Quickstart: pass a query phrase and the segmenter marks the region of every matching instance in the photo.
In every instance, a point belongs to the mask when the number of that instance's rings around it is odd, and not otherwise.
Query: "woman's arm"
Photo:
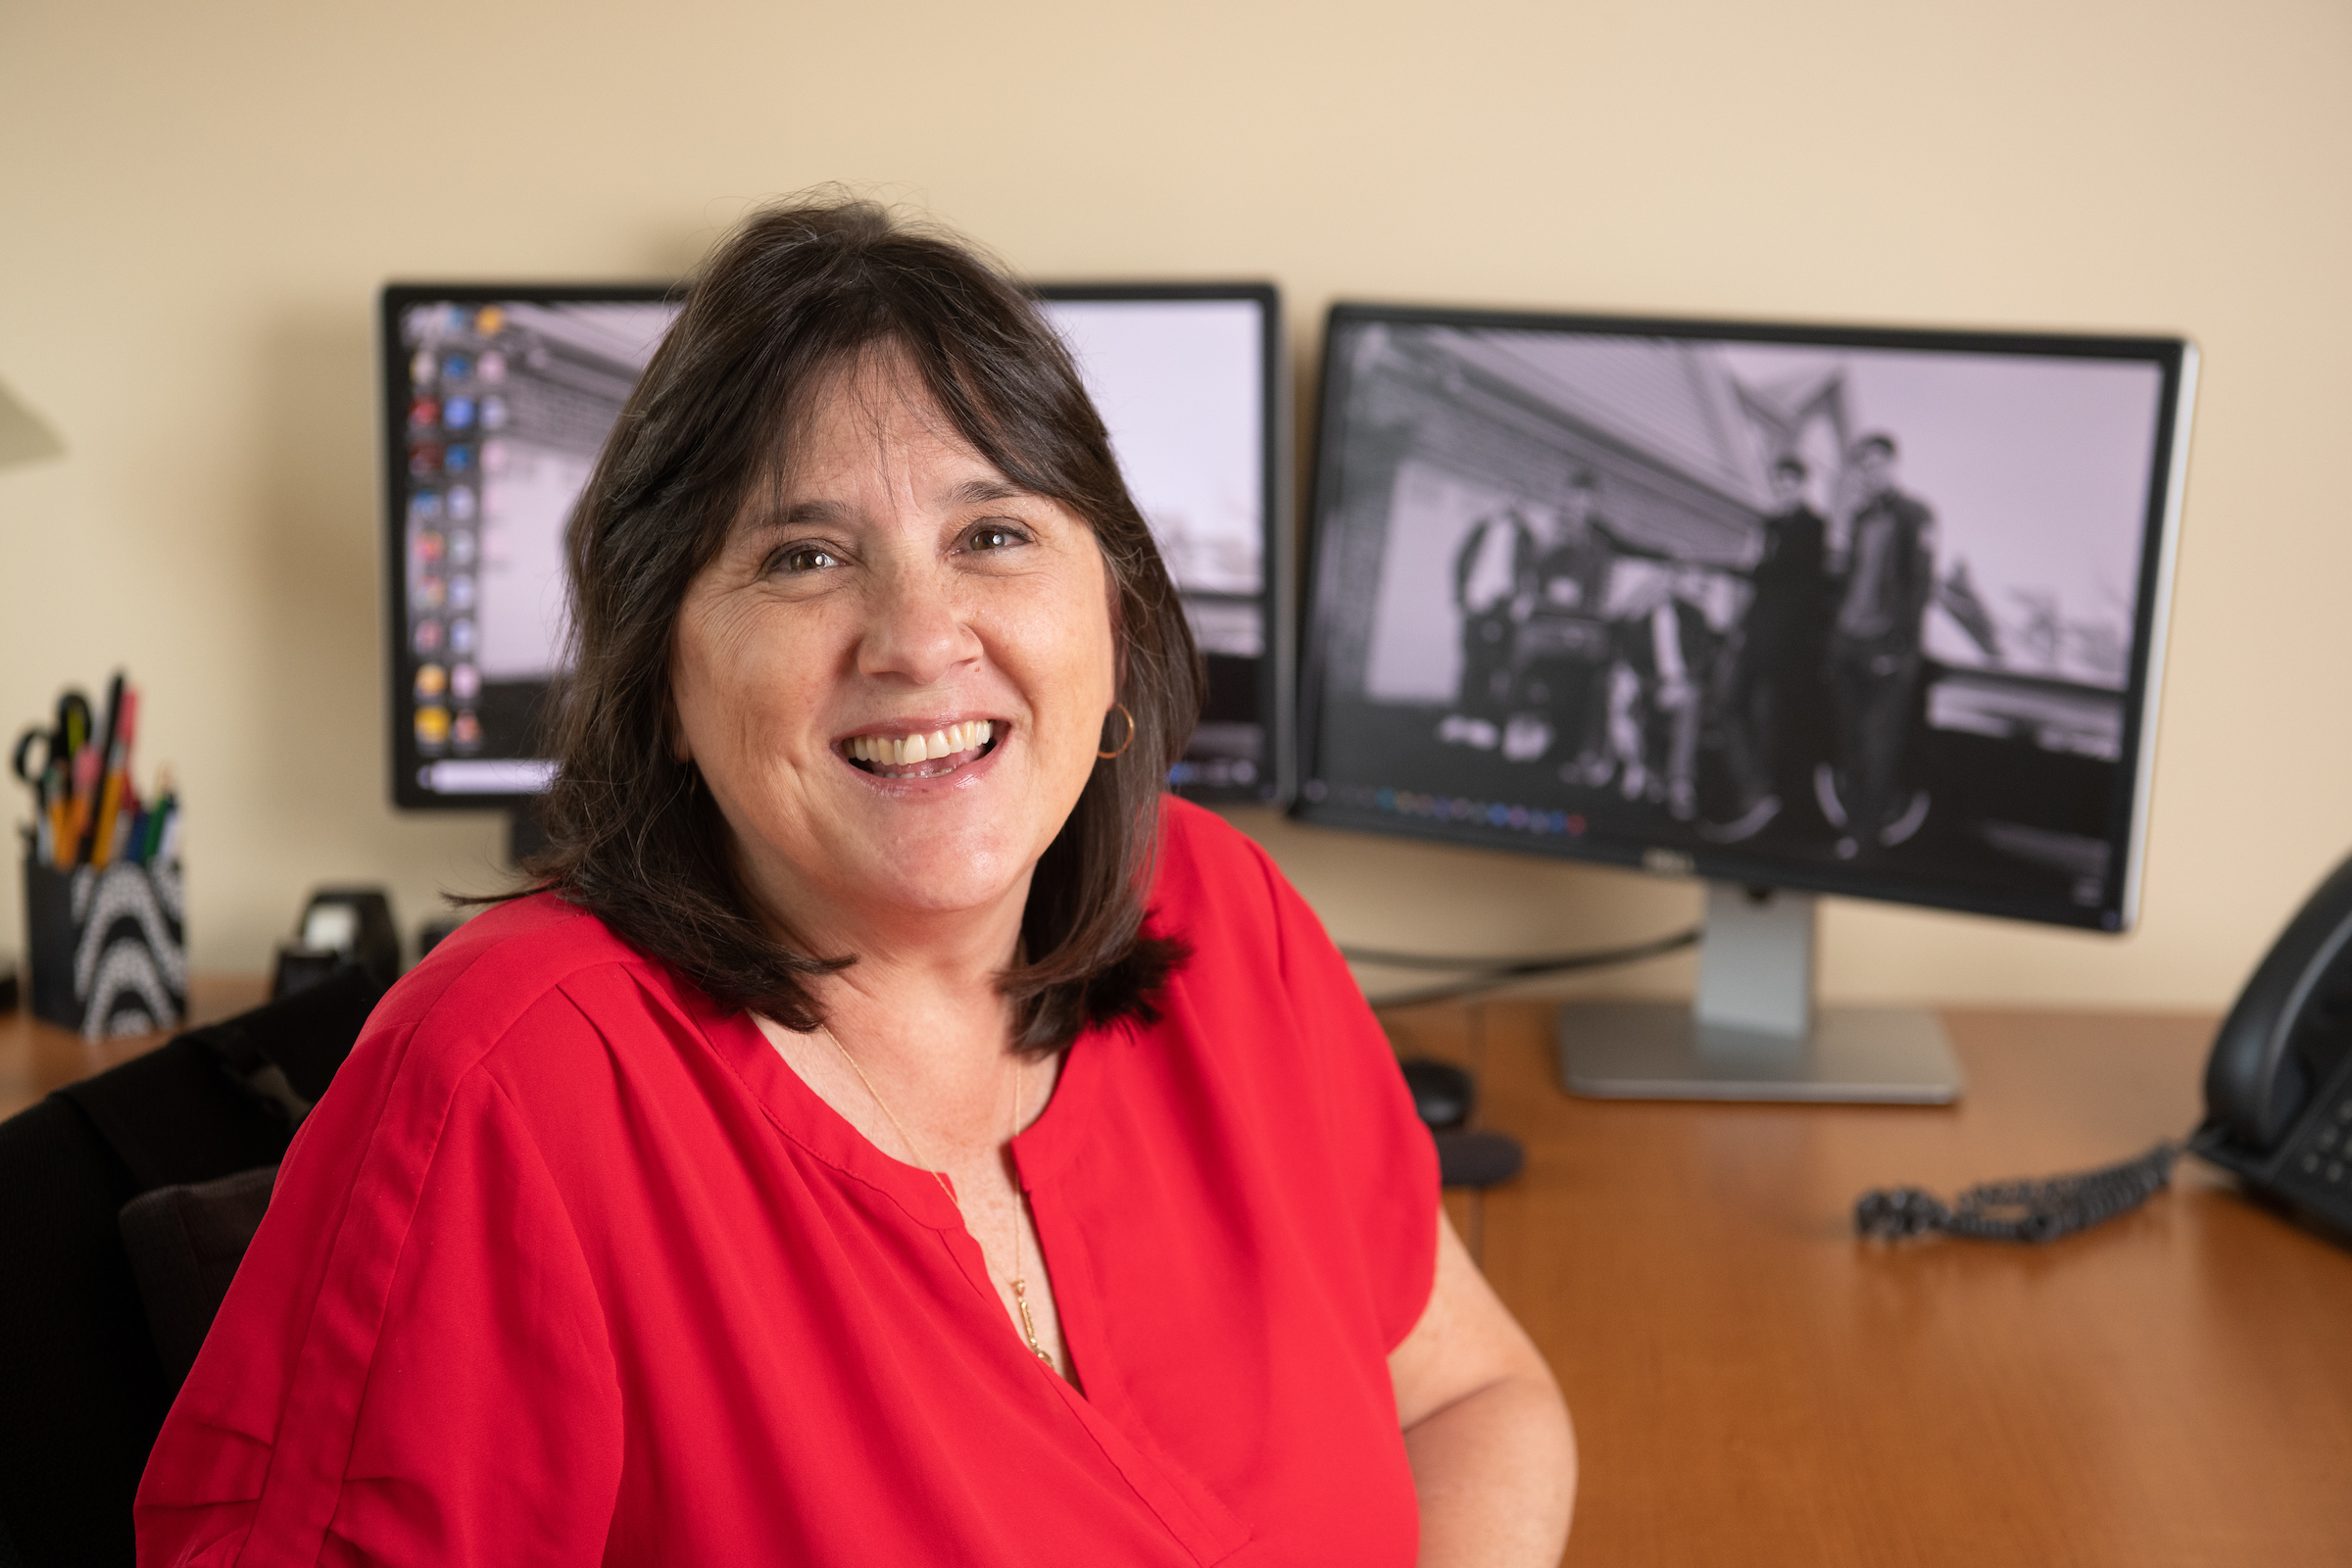
[[[1488,1286],[1441,1209],[1435,1281],[1428,1305],[1415,1328],[1390,1356],[1390,1367],[1421,1514],[1420,1568],[1552,1568],[1564,1548],[1574,1497],[1577,1462],[1573,1431],[1556,1383],[1533,1344]]]

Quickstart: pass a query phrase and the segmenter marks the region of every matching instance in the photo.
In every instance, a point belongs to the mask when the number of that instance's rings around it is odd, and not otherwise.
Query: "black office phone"
[[[2316,890],[2269,951],[2226,1018],[2209,1058],[2205,1082],[2206,1116],[2186,1147],[2238,1177],[2248,1192],[2309,1216],[2352,1245],[2352,858],[2345,859]],[[1872,1189],[1856,1202],[1855,1223],[1861,1235],[1891,1241],[1937,1231],[1979,1239],[2046,1242],[2128,1211],[2167,1186],[2179,1144],[2166,1140],[2142,1155],[2102,1169],[2055,1178],[1979,1184],[1948,1204],[1917,1187]]]
[[[2262,961],[2222,1026],[2206,1073],[2207,1117],[2189,1144],[2197,1154],[2238,1175],[2248,1188],[2352,1234],[2352,858],[2345,859],[2316,890]]]

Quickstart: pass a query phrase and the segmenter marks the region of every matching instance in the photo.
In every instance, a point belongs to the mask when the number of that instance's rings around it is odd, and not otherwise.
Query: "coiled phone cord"
[[[1875,1189],[1864,1194],[1854,1207],[1857,1232],[1867,1237],[1892,1241],[1936,1231],[1973,1239],[2044,1243],[2102,1222],[2136,1207],[2167,1186],[2182,1145],[2166,1139],[2133,1159],[2069,1176],[1979,1184],[1967,1190],[1949,1206],[1920,1187]]]

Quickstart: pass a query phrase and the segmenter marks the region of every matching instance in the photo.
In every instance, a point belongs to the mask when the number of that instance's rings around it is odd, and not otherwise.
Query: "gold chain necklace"
[[[952,1184],[937,1168],[884,1101],[853,1055],[822,1022],[817,1027],[831,1043],[916,1159],[934,1177],[970,1233],[972,1226]],[[1009,1282],[1027,1348],[1049,1368],[1059,1372],[1054,1356],[1040,1344],[1025,1292],[1025,1274],[1020,1238],[1020,1195],[1015,1192],[1009,1236],[1012,1257],[1012,1272]],[[1020,1127],[1021,1101],[1019,1069],[1016,1062],[1013,1072],[1015,1085],[1013,1132],[1016,1136]]]

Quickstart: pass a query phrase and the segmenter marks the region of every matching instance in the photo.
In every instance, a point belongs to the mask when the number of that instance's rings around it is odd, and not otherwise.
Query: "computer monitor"
[[[473,809],[518,807],[548,788],[555,764],[544,756],[538,725],[542,701],[561,668],[565,628],[564,538],[572,511],[613,422],[678,308],[663,285],[543,286],[430,284],[386,286],[381,301],[386,503],[386,562],[391,779],[395,804],[403,808]]]
[[[1054,284],[1037,288],[1047,314],[1069,347],[1109,432],[1121,468],[1179,589],[1208,675],[1202,717],[1170,781],[1183,795],[1212,801],[1273,801],[1287,794],[1293,645],[1287,417],[1279,296],[1271,284]]]
[[[554,771],[539,730],[540,707],[564,658],[564,532],[606,437],[679,305],[667,285],[540,286],[478,284],[390,284],[382,293],[391,790],[400,808],[516,810],[546,789]],[[1279,301],[1269,285],[1058,285],[1043,291],[1048,316],[1070,342],[1139,504],[1161,541],[1208,663],[1209,693],[1204,718],[1172,782],[1185,793],[1214,799],[1272,799],[1279,788],[1288,685],[1281,419]]]
[[[1819,1012],[1812,1007],[1812,894],[1842,894],[2116,933],[2137,910],[2163,637],[2196,355],[2183,340],[1847,328],[1339,306],[1326,344],[1302,670],[1299,815],[1312,822],[1703,877],[1711,884],[1696,1007],[1591,1006],[1562,1014],[1564,1074],[1591,1094],[1944,1101],[1958,1092],[1957,1068],[1927,1014]]]

